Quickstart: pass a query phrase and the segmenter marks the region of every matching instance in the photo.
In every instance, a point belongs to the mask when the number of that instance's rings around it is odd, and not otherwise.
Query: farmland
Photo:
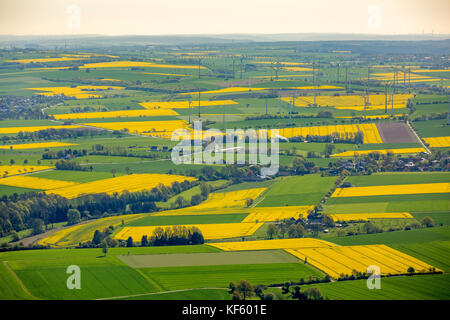
[[[450,266],[450,157],[448,107],[448,45],[437,40],[427,44],[407,40],[402,48],[396,41],[369,40],[363,43],[348,41],[243,41],[191,42],[189,35],[161,45],[163,37],[150,43],[125,36],[120,40],[99,38],[63,44],[56,39],[32,47],[9,45],[0,50],[0,299],[89,300],[166,300],[295,299],[295,288],[318,288],[322,299],[450,299],[448,290]],[[67,267],[75,265],[81,269],[81,289],[67,289]],[[368,266],[379,266],[382,290],[367,289]],[[244,297],[240,291],[243,279],[251,284],[250,296]]]

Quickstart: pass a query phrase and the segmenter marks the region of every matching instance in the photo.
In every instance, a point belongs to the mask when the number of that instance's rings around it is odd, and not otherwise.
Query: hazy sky
[[[358,33],[387,34],[432,33],[450,34],[450,0],[444,0],[299,0],[0,0],[0,34],[21,35],[74,34],[105,34],[112,35],[135,34],[213,34],[236,33]]]

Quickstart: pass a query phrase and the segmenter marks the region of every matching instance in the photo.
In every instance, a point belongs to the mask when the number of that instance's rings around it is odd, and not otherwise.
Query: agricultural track
[[[111,300],[129,298],[142,296],[155,295],[170,293],[181,292],[185,292],[199,290],[218,290],[224,289],[222,290],[227,290],[227,288],[207,287],[203,288],[197,288],[183,289],[167,291],[156,292],[140,294],[131,295],[114,297],[103,298],[95,299],[96,300]]]
[[[9,266],[8,261],[3,261],[4,264],[6,268],[11,273],[14,278],[18,283],[25,293],[33,299],[37,300],[41,300],[31,294],[23,283],[11,267]]]
[[[431,152],[429,148],[428,148],[424,142],[418,135],[411,125],[409,121],[407,121],[407,125],[408,125],[410,129],[420,142],[425,149],[426,149],[428,154],[431,154]]]

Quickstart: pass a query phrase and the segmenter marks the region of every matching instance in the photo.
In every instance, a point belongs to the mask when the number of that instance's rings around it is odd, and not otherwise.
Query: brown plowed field
[[[413,142],[419,143],[419,142],[413,133],[410,129],[405,123],[399,122],[388,122],[382,123],[377,124],[378,131],[382,139],[383,143],[410,143],[408,142],[415,143]]]

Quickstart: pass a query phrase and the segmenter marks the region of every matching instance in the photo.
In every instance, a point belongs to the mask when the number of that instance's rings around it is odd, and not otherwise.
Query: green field
[[[332,283],[303,286],[303,290],[309,287],[316,287],[320,289],[323,295],[330,299],[347,300],[432,300],[439,299],[446,300],[450,299],[450,294],[448,290],[450,283],[450,277],[447,273],[443,275],[428,275],[409,277],[403,277],[381,278],[381,289],[375,289],[369,290],[366,284],[366,280],[360,280],[336,282]]]
[[[351,183],[355,187],[377,186],[386,185],[416,184],[433,183],[437,183],[448,182],[450,179],[450,172],[422,172],[418,173],[414,172],[400,172],[398,173],[376,173],[369,176],[351,176],[347,177],[345,181]]]
[[[245,213],[241,214],[223,214],[201,215],[158,216],[151,216],[151,215],[126,223],[126,226],[161,226],[191,224],[200,224],[223,223],[234,223],[241,222],[248,215]]]
[[[226,288],[231,280],[237,282],[244,278],[254,284],[259,284],[282,283],[286,281],[297,281],[301,278],[308,278],[310,275],[322,277],[323,276],[320,272],[305,265],[297,263],[275,263],[273,264],[226,265],[219,266],[181,267],[151,268],[138,269],[147,277],[156,283],[163,290],[171,290],[191,288]]]
[[[282,250],[264,250],[260,251],[250,251],[228,252],[202,253],[169,254],[155,255],[132,255],[118,256],[123,262],[133,268],[151,268],[183,266],[203,266],[226,265],[236,265],[255,264],[255,262],[259,264],[288,263],[299,263],[298,259]]]
[[[324,195],[330,190],[334,183],[335,179],[334,177],[320,177],[320,175],[309,175],[307,176],[283,177],[269,187],[267,191],[262,196],[262,201],[259,202],[257,206],[261,207],[282,206],[291,205],[289,206],[312,205],[317,204]]]

